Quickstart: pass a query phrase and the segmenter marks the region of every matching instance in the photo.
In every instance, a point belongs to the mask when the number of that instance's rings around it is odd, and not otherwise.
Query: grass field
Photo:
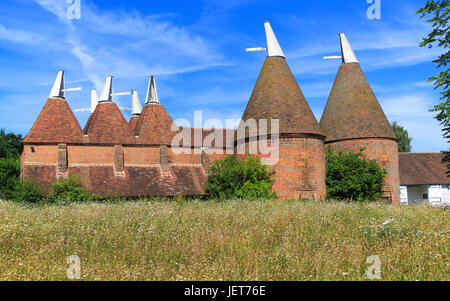
[[[279,202],[199,202],[140,201],[106,204],[91,204],[24,206],[0,201],[0,280],[67,280],[67,256],[76,255],[81,259],[81,280],[367,280],[365,272],[370,265],[366,261],[369,255],[378,255],[381,261],[381,280],[450,280],[449,253],[450,220],[448,210],[425,207],[399,207],[382,204],[366,204]]]

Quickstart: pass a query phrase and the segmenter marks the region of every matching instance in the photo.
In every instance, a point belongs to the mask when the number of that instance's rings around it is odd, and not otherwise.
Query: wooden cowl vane
[[[154,76],[151,76],[149,82],[145,105],[140,117],[135,126],[136,143],[148,145],[171,145],[173,136],[172,130],[173,120],[162,105],[160,104],[155,81]]]
[[[59,71],[56,79],[48,99],[30,131],[23,141],[27,144],[34,143],[81,143],[83,138],[83,132],[81,127],[68,104],[65,98],[64,71]]]
[[[354,53],[344,34],[340,34],[342,55],[342,59],[343,63],[340,67],[331,92],[325,109],[321,119],[320,124],[327,137],[325,141],[330,142],[348,139],[363,138],[380,138],[397,139],[395,134],[378,101],[366,78]]]
[[[130,126],[121,112],[117,104],[112,101],[112,76],[108,76],[100,99],[86,125],[85,130],[85,134],[88,135],[89,143],[102,144],[114,144],[118,145],[123,144],[134,144],[134,136]]]
[[[309,134],[319,136],[323,139],[324,135],[304,96],[287,63],[285,57],[269,23],[265,22],[268,55],[265,61],[250,98],[242,118],[243,122],[253,119],[259,123],[259,119],[267,119],[269,127],[268,132],[270,134],[270,120],[275,119],[279,119],[279,125],[280,135]]]

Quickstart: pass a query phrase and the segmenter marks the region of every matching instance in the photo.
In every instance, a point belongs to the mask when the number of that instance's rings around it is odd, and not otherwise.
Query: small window
[[[428,199],[428,194],[423,194],[422,198],[425,200]]]

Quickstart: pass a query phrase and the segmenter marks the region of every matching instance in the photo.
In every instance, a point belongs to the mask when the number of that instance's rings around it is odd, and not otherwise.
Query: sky
[[[263,21],[270,21],[291,69],[316,117],[319,121],[341,62],[340,60],[322,60],[323,56],[340,55],[339,32],[345,33],[388,119],[399,122],[411,134],[413,152],[436,152],[449,148],[442,136],[441,127],[428,110],[440,102],[440,94],[427,79],[439,72],[432,60],[444,51],[438,48],[419,48],[418,44],[430,31],[430,25],[414,13],[425,4],[426,0],[380,0],[380,19],[369,19],[367,13],[370,5],[367,0],[193,0],[188,1],[80,0],[80,19],[75,19],[69,3],[77,0],[0,0],[0,129],[27,135],[47,99],[59,69],[66,70],[66,87],[83,87],[82,91],[65,93],[72,110],[90,107],[90,88],[96,88],[100,95],[106,76],[114,75],[113,92],[138,91],[142,102],[145,98],[149,76],[155,75],[160,100],[174,120],[184,119],[193,122],[194,111],[202,111],[204,120],[211,118],[222,120],[241,118],[266,56],[265,52],[244,52],[247,47],[266,47]],[[131,107],[131,96],[117,96],[114,100],[122,107]],[[76,112],[76,117],[83,128],[89,116],[89,112]],[[127,119],[131,111],[123,111]]]

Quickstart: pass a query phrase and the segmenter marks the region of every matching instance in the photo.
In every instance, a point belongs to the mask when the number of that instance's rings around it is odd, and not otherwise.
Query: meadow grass
[[[29,206],[0,201],[0,280],[67,280],[67,257],[74,254],[81,258],[81,280],[366,280],[367,256],[378,255],[381,260],[382,280],[450,280],[449,257],[449,210],[426,207],[402,207],[378,203],[364,204],[266,201],[262,202],[237,201],[221,202],[184,201],[175,202],[154,200],[130,202]]]

